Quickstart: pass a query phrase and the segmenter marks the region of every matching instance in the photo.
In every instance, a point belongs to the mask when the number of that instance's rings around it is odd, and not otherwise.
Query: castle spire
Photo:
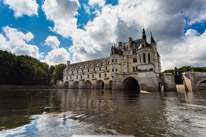
[[[151,43],[156,43],[152,35],[152,31],[150,34],[151,34]]]
[[[143,27],[142,38],[142,39],[146,40],[146,36],[145,29]]]

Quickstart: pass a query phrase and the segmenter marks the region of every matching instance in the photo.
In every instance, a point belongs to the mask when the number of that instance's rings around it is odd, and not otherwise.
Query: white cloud
[[[45,0],[43,7],[43,9],[48,19],[54,22],[54,26],[53,31],[65,37],[71,36],[74,44],[69,49],[73,56],[72,60],[74,62],[107,56],[110,54],[110,48],[113,43],[117,43],[119,41],[128,41],[128,37],[132,36],[134,39],[141,38],[141,33],[143,26],[147,29],[147,34],[152,31],[155,39],[156,39],[162,60],[163,68],[169,68],[169,67],[188,64],[205,65],[205,61],[200,60],[198,54],[191,51],[195,45],[198,49],[203,49],[201,46],[205,44],[203,39],[205,35],[200,35],[193,30],[188,30],[185,35],[183,32],[186,25],[190,25],[196,22],[200,22],[204,21],[205,14],[204,9],[206,4],[205,0],[155,0],[119,0],[119,4],[115,6],[101,4],[102,1],[96,1],[90,0],[89,4],[93,5],[96,4],[103,5],[101,10],[97,9],[97,15],[93,21],[89,21],[85,26],[85,30],[77,29],[75,15],[77,14],[78,2],[69,0],[61,2],[61,3],[54,0],[49,1]],[[193,61],[186,60],[187,56],[183,61],[185,55],[189,56],[191,54],[190,60],[193,56]],[[186,22],[185,17],[192,22],[192,23]],[[174,61],[178,58],[175,53],[179,54],[178,61]],[[67,7],[61,5],[65,2]],[[74,4],[73,8],[64,8],[69,7]],[[200,57],[204,59],[204,54]],[[190,51],[186,50],[190,49]]]
[[[8,7],[14,11],[14,16],[16,17],[20,17],[24,15],[32,16],[33,15],[38,15],[38,8],[39,6],[36,2],[36,0],[4,0],[4,4],[6,4],[10,6]]]
[[[46,56],[46,62],[51,65],[54,65],[62,63],[65,64],[67,60],[71,59],[70,58],[70,54],[65,50],[67,49],[61,48],[57,48],[59,49],[54,49],[47,53],[49,54]]]
[[[196,18],[192,18],[191,21],[190,20],[188,24],[191,25],[196,23],[200,23],[204,21],[206,21],[206,8],[202,9],[204,10],[201,10],[199,14],[194,17]]]
[[[52,46],[50,47],[54,49],[59,48],[60,42],[56,36],[48,36],[45,41],[45,45],[50,46]]]
[[[105,0],[89,0],[89,4],[93,6],[96,5],[100,5],[98,6],[103,7],[105,4]]]
[[[73,16],[77,15],[77,10],[79,6],[78,0],[45,0],[42,6],[42,8],[44,12],[46,15],[47,19],[53,21],[54,23],[54,27],[51,29],[55,32],[56,32],[64,37],[67,37],[73,35],[73,32],[76,31],[77,27],[77,19]]]
[[[163,52],[162,55],[163,68],[166,69],[174,68],[175,66],[180,67],[185,65],[200,66],[205,66],[206,64],[205,59],[206,61],[206,54],[205,56],[206,46],[206,30],[202,35],[198,36],[194,35],[190,35],[192,36],[188,37],[181,39],[174,43],[169,43],[165,46],[172,47],[169,52]]]
[[[196,30],[192,29],[188,29],[185,34],[187,37],[199,36],[200,35]]]
[[[5,34],[5,36],[1,34],[0,35],[0,50],[5,50],[9,51],[18,55],[28,55],[37,58],[41,58],[42,56],[42,54],[39,54],[39,48],[35,45],[28,44],[27,42],[30,42],[34,37],[32,33],[31,32],[23,33],[18,30],[14,28],[11,28],[7,26],[5,27],[3,27],[3,31]]]

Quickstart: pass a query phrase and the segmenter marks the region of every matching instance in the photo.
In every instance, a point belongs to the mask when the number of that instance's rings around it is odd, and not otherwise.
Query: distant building
[[[118,43],[118,47],[112,46],[111,49],[111,53],[110,57],[98,59],[82,62],[70,64],[70,61],[67,61],[67,66],[64,71],[63,78],[63,82],[66,87],[71,88],[81,88],[104,89],[133,89],[158,90],[159,84],[159,78],[161,71],[161,67],[160,56],[157,50],[157,45],[152,35],[148,44],[145,31],[143,28],[142,39],[134,40],[130,37],[128,42],[125,43],[121,42]]]

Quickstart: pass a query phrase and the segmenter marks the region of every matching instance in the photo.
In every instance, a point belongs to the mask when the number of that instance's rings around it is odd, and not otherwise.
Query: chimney
[[[67,66],[69,66],[71,62],[68,60],[67,62]]]
[[[133,45],[132,44],[132,37],[129,37],[129,46]]]
[[[121,49],[122,46],[122,42],[119,42],[118,45]]]

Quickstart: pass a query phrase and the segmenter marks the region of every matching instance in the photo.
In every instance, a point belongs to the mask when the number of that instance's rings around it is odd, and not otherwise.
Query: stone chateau
[[[151,33],[150,42],[147,42],[146,34],[143,28],[142,39],[134,40],[130,37],[128,42],[119,42],[118,47],[114,46],[111,47],[111,53],[109,57],[71,64],[70,61],[67,61],[67,66],[63,73],[63,81],[59,81],[58,85],[63,85],[67,88],[100,89],[117,89],[138,90],[142,89],[151,91],[152,90],[159,90],[159,84],[162,80],[160,79],[161,67],[160,56],[157,50],[157,45]],[[173,80],[172,77],[168,79]]]

